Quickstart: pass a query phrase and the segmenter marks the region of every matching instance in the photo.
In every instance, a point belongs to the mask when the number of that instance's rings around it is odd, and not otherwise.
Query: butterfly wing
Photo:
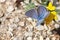
[[[38,14],[38,20],[37,25],[43,22],[45,18],[49,15],[49,13],[45,7],[43,6],[39,6],[37,10]]]
[[[28,11],[25,13],[26,16],[36,19],[38,18],[38,14],[36,10],[34,9],[32,9]]]
[[[38,14],[38,18],[39,20],[42,19],[46,18],[49,14],[48,10],[43,6],[39,6],[37,10]]]

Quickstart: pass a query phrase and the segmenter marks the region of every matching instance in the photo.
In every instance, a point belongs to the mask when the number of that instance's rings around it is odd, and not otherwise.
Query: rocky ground
[[[60,28],[59,27],[60,27],[60,25],[56,23],[54,23],[52,22],[48,27],[45,25],[43,26],[41,25],[37,27],[35,26],[36,25],[36,22],[34,20],[32,21],[32,19],[31,18],[28,18],[25,16],[25,10],[24,10],[24,6],[26,5],[24,3],[21,3],[21,5],[19,3],[16,2],[16,0],[0,0],[0,40],[60,40],[60,34],[59,33],[60,32]],[[57,15],[58,16],[58,20],[57,21],[60,22],[60,16],[59,15]],[[19,7],[17,6],[20,5]],[[18,4],[18,5],[17,4]]]

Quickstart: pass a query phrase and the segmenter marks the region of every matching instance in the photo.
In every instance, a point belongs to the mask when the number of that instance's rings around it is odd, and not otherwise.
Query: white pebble
[[[52,36],[52,40],[55,40],[57,38],[53,37]]]
[[[11,24],[12,28],[17,28],[17,24],[12,24],[12,26]]]
[[[19,22],[19,20],[17,16],[14,21],[15,22]]]
[[[1,3],[7,1],[5,0],[0,0]]]
[[[7,12],[11,13],[14,9],[13,6],[10,6],[7,8]]]
[[[40,40],[43,40],[43,36],[40,36]]]
[[[45,23],[44,28],[46,30],[48,30],[48,28]]]
[[[0,11],[0,17],[4,16],[3,15],[2,11],[1,13]]]
[[[24,36],[25,34],[25,37],[29,36],[29,33],[27,32],[25,32]]]
[[[33,40],[37,40],[36,36],[35,38],[34,36]]]
[[[18,38],[16,37],[12,40],[18,40]]]
[[[28,21],[32,21],[32,18],[27,18]]]
[[[50,40],[49,36],[48,38],[47,36],[46,40]]]
[[[34,22],[31,23],[33,24],[31,25],[36,26],[36,23]]]
[[[32,37],[28,37],[27,40],[32,40]]]
[[[13,36],[13,33],[9,31],[7,33],[11,36]]]
[[[14,30],[10,27],[9,26],[9,31],[13,31]]]
[[[30,31],[28,35],[31,36],[34,34],[31,32]]]
[[[48,35],[51,35],[52,34],[49,29],[47,32]]]
[[[38,28],[36,29],[40,30],[44,30],[44,26],[41,25],[36,27]]]
[[[29,25],[26,27],[28,27],[28,31],[31,32],[33,30],[33,26]]]
[[[59,24],[55,24],[55,26],[54,24],[55,28],[59,28]]]
[[[23,2],[28,3],[29,3],[29,0],[26,0]]]
[[[19,22],[19,25],[24,26],[24,22]]]
[[[43,31],[42,34],[45,38],[47,34],[46,31]]]
[[[14,22],[14,18],[13,18],[9,20],[11,24],[12,23]]]

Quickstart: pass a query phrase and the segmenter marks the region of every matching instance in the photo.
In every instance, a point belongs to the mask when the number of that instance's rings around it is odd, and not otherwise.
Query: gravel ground
[[[36,23],[34,20],[33,22],[31,18],[27,18],[25,15],[24,6],[26,5],[24,3],[18,4],[21,6],[17,6],[16,0],[0,0],[0,40],[60,40],[60,36],[59,33],[60,29],[59,31],[58,29],[60,26],[59,24],[55,23],[52,22],[48,27],[45,25],[44,26],[40,25],[38,27],[34,26],[37,24]],[[58,15],[57,15],[59,20],[56,21],[60,21],[60,16]],[[52,30],[52,31],[51,32],[51,30]],[[57,31],[58,31],[58,32],[57,33]]]

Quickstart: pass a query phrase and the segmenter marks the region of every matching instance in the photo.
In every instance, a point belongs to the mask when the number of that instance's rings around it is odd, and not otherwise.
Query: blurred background
[[[0,0],[0,40],[60,40],[60,0]],[[51,1],[56,8],[57,15],[58,17],[58,21],[57,19],[58,23],[52,21],[52,23],[51,24],[47,26],[45,24],[44,26],[40,25],[39,27],[34,26],[36,25],[36,20],[32,20],[31,18],[26,17],[25,12],[33,8],[35,8],[41,5],[45,6],[45,8],[48,1]]]

